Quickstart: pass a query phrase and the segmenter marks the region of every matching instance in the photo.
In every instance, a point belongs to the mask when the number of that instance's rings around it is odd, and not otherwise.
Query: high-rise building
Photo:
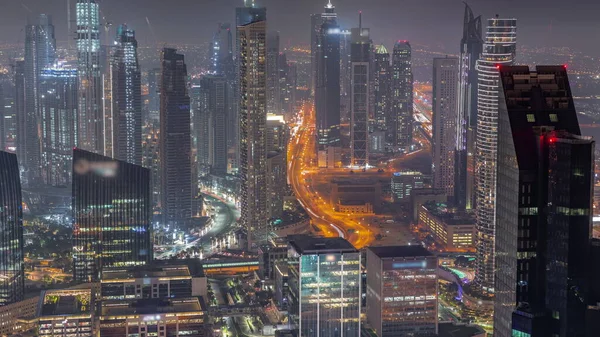
[[[267,39],[267,92],[267,112],[277,114],[281,112],[280,101],[279,62],[280,44],[280,37],[278,31],[268,32]]]
[[[148,71],[148,100],[149,120],[158,122],[160,117],[160,94],[161,68],[153,68]]]
[[[2,212],[0,212],[0,306],[20,301],[24,299],[24,284],[25,280],[24,267],[23,238],[23,218],[21,188],[19,170],[17,159],[17,155],[8,152],[0,151],[0,205],[2,205]]]
[[[4,86],[2,79],[0,79],[0,151],[4,151],[5,149],[6,137],[6,126],[5,120],[4,122],[6,111],[5,113],[6,100],[4,92],[5,91]]]
[[[90,337],[95,336],[94,329],[94,321],[95,299],[91,289],[63,289],[61,290],[47,290],[43,291],[39,298],[38,310],[35,316],[39,319],[37,336],[46,337],[64,337],[71,336]]]
[[[266,141],[266,9],[247,4],[247,7],[236,8],[237,24],[237,44],[240,90],[239,97],[240,141],[240,175],[242,180],[241,191],[241,220],[243,227],[247,229],[248,235],[248,249],[255,249],[267,241],[267,221],[266,164],[267,156]]]
[[[283,200],[285,195],[287,182],[287,152],[288,130],[283,115],[267,115],[266,136],[267,164],[267,200],[268,214],[269,218],[280,217],[283,211]]]
[[[190,99],[187,86],[187,68],[182,54],[178,54],[175,49],[164,48],[161,55],[162,71],[161,81],[160,139],[159,143],[160,149],[161,181],[161,204],[164,223],[182,221],[190,218],[192,213],[192,175],[191,162]]]
[[[26,147],[21,142],[18,136],[26,134],[25,125],[26,125],[25,102],[25,60],[15,61],[14,73],[15,91],[14,107],[16,120],[16,128],[15,132],[16,136],[16,153],[20,156],[26,156]]]
[[[315,96],[317,143],[317,151],[328,160],[319,166],[335,167],[335,156],[336,148],[341,147],[340,140],[340,29],[337,23],[337,15],[335,12],[335,7],[330,2],[324,7],[324,12],[321,16],[322,23],[317,36]]]
[[[115,43],[113,48],[112,69],[112,118],[113,122],[112,129],[113,138],[112,145],[115,158],[121,160],[138,165],[142,163],[142,112],[141,89],[141,75],[137,52],[137,43],[134,30],[130,29],[125,25],[120,25],[117,30]]]
[[[45,68],[39,77],[40,83],[39,107],[41,122],[41,172],[42,180],[45,184],[53,186],[67,186],[71,183],[72,165],[72,149],[77,146],[78,106],[78,78],[76,69],[56,66],[51,68]]]
[[[498,67],[505,65],[511,65],[514,61],[516,53],[516,19],[501,19],[497,17],[488,20],[484,48],[481,58],[477,61],[478,81],[478,106],[475,161],[476,209],[476,217],[478,232],[477,252],[475,282],[483,292],[494,293],[495,250],[494,246],[496,230],[496,194],[497,152],[498,92],[499,84]]]
[[[55,61],[56,55],[56,41],[54,35],[54,27],[50,16],[43,14],[38,17],[37,22],[26,26],[25,33],[24,84],[24,114],[20,120],[18,143],[18,155],[22,162],[21,164],[25,171],[24,179],[27,184],[38,183],[41,175],[40,169],[41,163],[40,141],[41,142],[39,131],[41,124],[41,118],[39,114],[40,84],[40,76],[45,68],[52,65]]]
[[[478,91],[478,78],[476,66],[483,49],[481,15],[475,18],[470,7],[466,3],[463,24],[463,36],[461,40],[460,55],[458,100],[456,128],[456,151],[455,156],[454,195],[456,207],[472,209],[474,205],[474,160],[477,119]]]
[[[459,63],[458,58],[451,57],[433,58],[433,75],[432,132],[433,137],[432,152],[433,163],[432,164],[433,188],[445,190],[448,196],[454,196],[454,191],[455,155],[457,110]]]
[[[594,165],[594,141],[589,137],[580,137],[580,130],[566,70],[563,66],[537,66],[534,72],[526,66],[500,66],[499,74],[498,131],[498,144],[496,218],[497,223],[495,240],[496,280],[494,308],[494,336],[515,336],[514,330],[534,336],[583,336],[585,332],[585,313],[588,302],[588,273],[592,232],[591,225]],[[546,318],[548,323],[542,326],[545,330],[526,331],[522,329],[525,318],[524,312],[530,313],[529,326],[538,326],[534,322]]]
[[[0,151],[5,150],[11,152],[16,152],[17,144],[17,132],[18,128],[16,98],[16,75],[16,66],[11,73],[0,74],[0,85],[3,91],[3,101],[0,103],[3,104],[2,112],[4,117],[3,123],[4,127],[4,146],[0,147]]]
[[[388,123],[390,105],[391,95],[391,77],[390,54],[383,44],[375,47],[374,64],[374,95],[375,103],[374,117],[377,128],[381,130],[387,130],[389,124]]]
[[[351,61],[351,76],[352,80],[351,97],[350,143],[351,161],[351,167],[365,168],[369,165],[368,124],[369,120],[370,78],[371,73],[370,68],[370,64],[371,42],[369,36],[369,28],[362,28],[362,19],[360,18],[360,23],[358,28],[352,28]]]
[[[100,23],[99,6],[96,0],[77,0],[76,7],[76,13],[77,35],[76,39],[78,62],[79,90],[78,89],[79,115],[80,113],[78,132],[79,148],[101,154],[104,153],[105,138],[104,127],[105,119],[103,105],[103,84],[100,66],[101,59],[100,36]]]
[[[391,91],[391,101],[390,118],[392,122],[387,122],[393,127],[388,132],[390,136],[394,152],[407,150],[412,144],[413,122],[413,80],[411,54],[412,48],[407,40],[396,41],[392,54]]]
[[[98,282],[103,268],[142,265],[152,261],[151,220],[150,171],[146,168],[79,149],[73,149],[73,182],[72,186],[73,214],[73,271],[75,280],[81,282]]]
[[[321,27],[323,23],[322,14],[311,14],[311,61],[310,92],[313,97],[315,95],[317,78],[317,57],[319,46],[319,38]]]
[[[438,258],[421,246],[416,246],[397,246],[369,247],[366,254],[367,274],[367,284],[366,297],[368,310],[367,319],[379,337],[419,335],[438,335],[438,279],[437,274]]]
[[[351,106],[351,55],[351,31],[348,29],[341,29],[340,34],[340,107],[340,120],[345,123],[349,123]]]
[[[295,62],[288,62],[285,53],[280,53],[278,60],[279,70],[278,69],[279,76],[279,88],[280,92],[279,97],[279,106],[280,110],[277,114],[283,114],[287,118],[291,118],[293,115],[296,102],[296,88],[297,82],[296,71],[297,71]]]
[[[155,120],[144,127],[145,131],[142,141],[142,166],[151,170],[152,203],[154,207],[160,203],[161,183],[160,160],[160,148],[159,144],[160,138],[160,126],[158,121]]]
[[[223,175],[227,173],[228,153],[228,140],[229,136],[227,124],[228,113],[230,110],[231,94],[230,87],[226,77],[222,76],[206,75],[201,78],[200,87],[200,97],[197,108],[194,114],[194,128],[196,133],[198,164],[208,167],[213,174]]]
[[[349,242],[342,238],[316,238],[302,235],[293,237],[288,243],[288,262],[289,310],[291,322],[297,326],[301,336],[310,336],[329,337],[342,335],[350,337],[359,337],[361,332],[361,289],[360,252],[353,247]]]

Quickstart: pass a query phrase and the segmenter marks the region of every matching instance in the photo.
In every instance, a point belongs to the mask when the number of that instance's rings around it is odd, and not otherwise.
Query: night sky
[[[464,6],[460,0],[333,0],[342,28],[358,26],[358,11],[363,10],[363,26],[371,28],[371,35],[375,43],[385,43],[389,48],[396,39],[408,39],[415,45],[425,45],[441,51],[453,53],[458,52]],[[497,14],[503,17],[516,17],[518,21],[518,38],[520,44],[539,47],[566,46],[575,48],[595,56],[600,54],[600,24],[598,17],[600,10],[600,1],[592,0],[473,0],[468,1],[476,15],[481,14],[485,19]],[[209,41],[218,22],[234,22],[234,7],[243,5],[243,0],[100,0],[102,15],[115,24],[126,23],[136,30],[141,45],[154,45],[155,40],[146,23],[146,16],[151,23],[158,43],[162,44],[166,41],[177,43],[196,43]],[[25,7],[33,13],[45,13],[53,15],[58,41],[67,41],[66,6],[67,0],[0,0],[0,43],[22,43],[24,26],[30,13]],[[268,30],[280,30],[282,46],[309,42],[310,13],[321,13],[326,0],[256,0],[257,5],[268,7]]]

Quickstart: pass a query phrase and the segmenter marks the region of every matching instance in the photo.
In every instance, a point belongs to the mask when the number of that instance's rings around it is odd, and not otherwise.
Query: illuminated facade
[[[478,81],[477,137],[475,158],[476,214],[478,234],[475,282],[483,292],[494,293],[494,289],[496,217],[496,190],[498,122],[498,92],[499,80],[497,66],[510,65],[514,62],[516,51],[516,19],[505,19],[495,18],[488,19],[485,43],[481,58],[477,61]]]
[[[374,77],[375,119],[376,123],[379,129],[387,131],[390,106],[391,84],[391,79],[390,54],[383,44],[375,47],[374,64]]]
[[[119,267],[143,265],[152,260],[151,224],[150,171],[146,168],[82,150],[73,149],[73,206],[73,265],[74,279],[81,282],[97,282],[104,267]]]
[[[515,330],[527,316],[522,313],[528,310],[530,326],[536,326],[547,313],[547,324],[541,324],[543,331],[518,330],[537,336],[585,336],[585,313],[589,297],[590,248],[592,236],[592,207],[594,171],[594,141],[589,137],[582,137],[566,70],[563,66],[537,66],[534,72],[526,66],[501,66],[499,72],[501,81],[498,123],[498,151],[496,253],[496,295],[494,303],[494,336],[515,336]],[[514,311],[518,305],[520,310]]]
[[[192,179],[191,136],[190,125],[191,121],[190,110],[190,98],[188,94],[187,79],[187,68],[182,54],[178,54],[175,49],[164,48],[161,55],[162,70],[161,85],[160,137],[159,142],[160,149],[161,181],[161,202],[163,223],[176,222],[189,219],[192,214],[192,191]]]
[[[141,165],[142,159],[142,112],[141,89],[141,74],[138,62],[137,47],[137,41],[135,37],[135,32],[124,25],[120,25],[117,30],[112,62],[112,134],[113,138],[112,143],[115,158],[132,164]]]
[[[94,327],[94,312],[95,306],[93,294],[91,289],[81,289],[79,290],[51,290],[43,291],[39,301],[37,316],[39,317],[38,336],[42,337],[69,336],[90,337],[95,336],[93,331]]]
[[[413,84],[412,63],[411,58],[412,50],[409,42],[405,40],[396,42],[392,53],[391,90],[391,122],[388,122],[392,127],[389,133],[394,151],[402,151],[407,149],[412,145],[413,122]]]
[[[432,114],[433,118],[432,129],[433,131],[432,136],[433,140],[432,145],[432,164],[433,188],[445,190],[448,196],[454,196],[454,188],[455,158],[454,154],[456,139],[457,103],[457,98],[459,62],[458,58],[449,57],[433,59],[433,93]]]
[[[39,103],[41,123],[41,154],[42,164],[41,168],[42,180],[45,184],[52,186],[66,186],[71,183],[72,163],[72,149],[77,146],[78,108],[78,79],[76,70],[62,67],[45,68],[40,77],[40,92]]]
[[[24,270],[23,235],[23,221],[21,187],[18,164],[16,155],[4,151],[0,151],[0,205],[2,205],[0,215],[0,306],[20,301],[24,299],[24,283],[25,279]]]
[[[478,88],[478,80],[476,64],[483,50],[481,16],[475,17],[470,7],[466,3],[463,24],[463,36],[461,40],[461,51],[459,61],[459,81],[456,132],[456,142],[454,188],[454,197],[457,207],[471,209],[474,205],[474,157],[477,120]]]
[[[148,102],[149,118],[149,122],[158,122],[160,117],[160,90],[161,72],[161,68],[155,68],[148,70]]]
[[[255,251],[259,245],[266,244],[268,231],[267,213],[267,193],[266,178],[267,162],[266,139],[266,41],[266,8],[254,7],[249,3],[247,7],[237,8],[238,62],[240,97],[239,103],[240,137],[240,168],[239,172],[242,180],[241,197],[241,223],[248,233],[248,248]]]
[[[280,37],[278,31],[273,31],[268,33],[267,38],[267,48],[266,52],[267,58],[267,113],[280,113],[281,109],[280,102],[281,104],[280,97],[279,66],[280,44]]]
[[[476,230],[474,218],[466,213],[459,211],[457,212],[447,208],[446,204],[433,202],[427,202],[420,207],[418,214],[419,220],[418,222],[421,227],[426,229],[432,236],[437,243],[446,251],[471,251],[475,249],[475,244]]]
[[[383,246],[385,247],[367,247],[367,319],[374,329],[378,336],[385,337],[391,336],[438,335],[438,279],[436,271],[438,266],[438,259],[421,246]]]
[[[41,120],[39,114],[41,93],[40,88],[41,76],[45,68],[52,66],[56,58],[56,42],[54,34],[54,27],[50,16],[43,14],[37,18],[36,24],[28,24],[25,29],[25,41],[23,97],[23,114],[18,114],[19,127],[18,125],[17,151],[22,165],[25,170],[24,179],[24,184],[30,184],[38,182],[41,174],[40,169],[42,164],[41,159],[40,136]]]
[[[76,7],[76,16],[77,34],[76,41],[78,60],[79,89],[78,93],[79,113],[80,117],[78,131],[79,147],[85,150],[103,154],[105,146],[104,127],[105,120],[103,106],[103,84],[100,66],[101,53],[100,46],[100,23],[99,6],[96,0],[77,0]]]
[[[350,337],[360,337],[361,329],[360,317],[361,311],[361,287],[360,254],[349,242],[341,238],[315,238],[308,236],[295,236],[289,241],[288,256],[288,267],[289,305],[290,319],[298,328],[301,336],[331,337],[343,335]]]
[[[350,139],[351,167],[366,168],[369,164],[369,144],[368,129],[370,100],[371,52],[371,42],[368,28],[363,28],[360,23],[358,28],[352,28],[351,59],[351,92]],[[362,23],[361,19],[358,20]]]
[[[189,297],[185,298],[116,300],[103,300],[99,310],[98,325],[99,329],[98,336],[103,337],[130,336],[174,336],[196,337],[211,336],[208,323],[207,311],[201,297]]]
[[[392,195],[394,202],[408,202],[410,199],[411,191],[414,189],[418,189],[423,188],[424,178],[423,174],[421,172],[411,171],[406,171],[402,172],[395,172],[391,179],[391,185]]]

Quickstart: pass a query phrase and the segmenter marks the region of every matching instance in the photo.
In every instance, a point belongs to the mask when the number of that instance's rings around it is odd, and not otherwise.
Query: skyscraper
[[[516,19],[501,19],[497,17],[492,19],[488,19],[485,44],[481,58],[477,61],[478,81],[478,104],[476,148],[475,158],[476,210],[476,217],[478,234],[476,268],[475,281],[482,291],[490,293],[494,292],[495,249],[494,245],[496,230],[496,174],[498,103],[498,88],[499,84],[498,67],[505,65],[510,65],[514,62],[516,51]]]
[[[360,316],[361,312],[361,290],[360,253],[349,242],[342,238],[316,238],[301,235],[293,237],[288,244],[288,258],[289,310],[291,322],[297,326],[301,336],[311,336],[328,337],[339,336],[356,337],[360,336],[361,330]]]
[[[267,167],[267,200],[268,214],[269,218],[280,217],[283,211],[283,202],[286,190],[287,180],[287,143],[289,139],[288,128],[282,115],[274,115],[270,114],[267,116],[266,133]]]
[[[175,49],[164,48],[161,54],[162,74],[160,86],[161,90],[160,133],[160,149],[161,181],[162,185],[161,196],[163,223],[176,222],[191,218],[192,196],[190,116],[190,100],[187,89],[187,68],[182,54],[178,54]]]
[[[381,130],[386,130],[388,127],[388,122],[390,106],[391,92],[390,54],[383,44],[375,47],[374,64],[374,90],[375,106],[374,117],[377,128]]]
[[[316,57],[316,83],[315,94],[316,126],[318,138],[317,143],[317,150],[321,158],[326,158],[326,161],[320,160],[319,166],[335,167],[335,152],[339,152],[340,142],[340,35],[340,29],[337,23],[337,15],[335,12],[335,7],[329,2],[325,7],[324,12],[321,16],[322,23],[317,36],[318,43]]]
[[[79,115],[80,113],[78,132],[79,146],[83,149],[97,153],[104,153],[104,127],[105,119],[102,100],[103,96],[103,85],[100,66],[101,51],[100,46],[100,25],[99,6],[96,0],[77,0],[76,7],[76,13],[77,35],[76,39],[78,62],[79,90],[78,89]]]
[[[142,113],[141,90],[141,76],[137,53],[137,41],[135,37],[135,32],[124,25],[120,25],[117,30],[112,62],[112,83],[113,125],[112,129],[113,137],[112,144],[115,158],[134,164],[141,165],[142,159],[142,151],[141,147],[142,137]]]
[[[153,68],[148,71],[148,100],[149,120],[159,122],[160,112],[160,90],[161,72],[161,68]]]
[[[589,285],[587,279],[592,235],[591,218],[594,165],[594,143],[591,137],[580,137],[580,130],[566,70],[563,66],[538,66],[533,72],[526,66],[500,66],[500,99],[498,103],[498,160],[496,225],[496,277],[494,321],[494,336],[515,336],[514,330],[534,336],[583,336],[585,329],[585,315]],[[529,331],[521,329],[524,325],[537,326],[535,320],[542,320],[545,315],[548,323],[540,325],[545,331]],[[522,323],[529,316],[529,324]],[[519,321],[511,322],[516,315]],[[526,310],[531,316],[522,315]],[[518,304],[519,310],[514,312]]]
[[[296,100],[296,83],[297,79],[296,74],[296,65],[294,62],[288,61],[285,53],[280,53],[278,64],[279,65],[278,74],[280,94],[279,97],[280,103],[280,111],[278,112],[289,118],[293,116]]]
[[[454,174],[455,170],[454,166],[456,137],[457,107],[457,98],[459,62],[458,58],[449,57],[433,59],[433,102],[432,106],[433,130],[432,159],[433,188],[445,190],[448,196],[454,196]]]
[[[281,112],[280,101],[279,64],[280,37],[278,31],[268,32],[267,39],[267,112],[277,114]]]
[[[248,249],[255,249],[266,242],[268,233],[267,226],[266,165],[267,154],[266,149],[266,48],[266,8],[259,8],[249,4],[245,7],[236,9],[237,24],[238,58],[240,90],[239,101],[240,137],[240,175],[242,180],[241,189],[241,221],[243,226],[248,232]]]
[[[2,212],[0,212],[0,306],[20,301],[24,299],[24,284],[25,280],[24,269],[23,236],[23,219],[21,189],[19,169],[17,159],[17,155],[2,151],[0,151],[0,205],[2,205]]]
[[[73,213],[73,266],[74,280],[81,282],[98,282],[103,268],[143,265],[152,261],[151,222],[150,171],[146,168],[79,149],[73,149],[73,183],[72,187]]]
[[[351,61],[351,76],[352,80],[351,99],[350,143],[351,157],[351,166],[363,168],[367,167],[369,163],[369,156],[368,133],[370,86],[370,59],[371,45],[368,28],[362,28],[362,19],[359,18],[360,23],[358,28],[352,28]]]
[[[389,133],[394,152],[407,150],[412,145],[413,119],[413,79],[411,57],[411,47],[408,41],[402,40],[395,43],[392,55],[391,105],[391,122],[387,123],[392,126]]]
[[[212,44],[212,64],[211,64],[213,73],[229,77],[234,76],[235,72],[233,60],[233,53],[231,25],[228,23],[219,23],[216,31],[214,34]]]
[[[311,15],[311,64],[310,87],[310,91],[311,95],[315,96],[317,77],[317,57],[319,46],[319,38],[321,27],[323,23],[322,16],[321,14],[316,13]]]
[[[56,66],[51,68],[46,68],[40,75],[40,94],[39,103],[41,123],[41,167],[42,179],[45,184],[53,186],[66,186],[71,183],[72,163],[72,149],[77,146],[78,107],[77,98],[78,83],[77,70],[65,67]]]
[[[26,174],[24,176],[28,185],[39,181],[40,175],[41,156],[40,149],[40,136],[39,131],[41,123],[41,118],[39,114],[39,102],[40,94],[39,90],[40,76],[43,70],[48,66],[54,63],[56,56],[56,43],[54,35],[54,27],[50,16],[43,14],[38,17],[36,24],[27,24],[25,35],[24,91],[24,111],[25,115],[20,119],[21,124],[19,129],[18,144],[18,151],[19,157],[23,161],[21,164],[25,169]]]
[[[477,62],[483,50],[481,16],[475,18],[470,7],[466,3],[463,24],[463,36],[461,40],[459,74],[458,106],[456,126],[456,150],[455,157],[454,194],[456,205],[460,208],[474,208],[474,164],[475,140],[477,121],[478,87]]]

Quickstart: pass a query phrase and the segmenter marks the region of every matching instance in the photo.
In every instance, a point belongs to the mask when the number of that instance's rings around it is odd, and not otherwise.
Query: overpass
[[[236,317],[252,315],[260,315],[262,312],[262,307],[258,304],[249,305],[245,304],[237,304],[235,305],[225,305],[210,307],[208,308],[208,312],[210,316],[215,317]]]

